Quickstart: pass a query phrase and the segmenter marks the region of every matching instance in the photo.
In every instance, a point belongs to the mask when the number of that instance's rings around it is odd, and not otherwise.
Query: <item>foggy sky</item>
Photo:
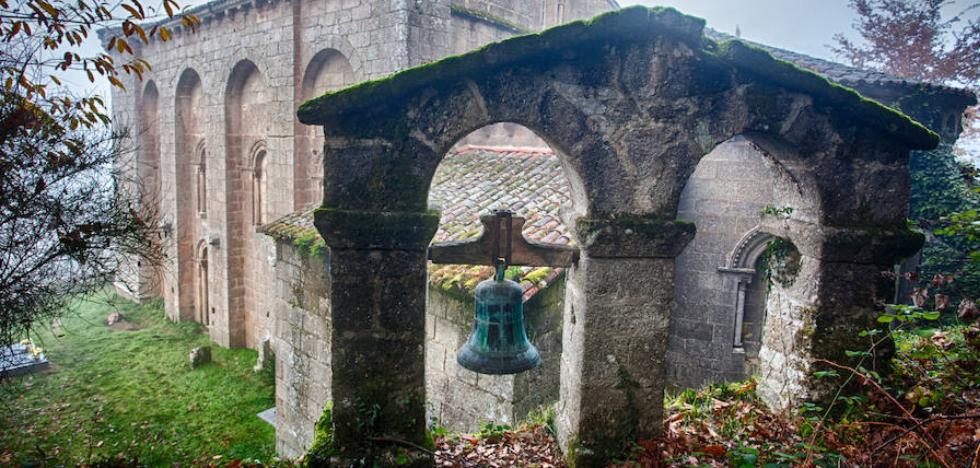
[[[857,35],[851,30],[855,16],[848,5],[848,0],[619,0],[620,5],[627,6],[640,4],[648,6],[664,5],[673,7],[684,13],[700,17],[707,21],[707,26],[733,35],[738,25],[743,38],[829,60],[840,61],[830,49],[834,34],[843,33],[853,38]],[[80,73],[70,73],[63,77],[70,87],[80,92],[94,91],[108,98],[107,85],[101,80],[94,86]],[[84,55],[93,55],[100,51],[100,45],[94,35],[87,40],[81,51]],[[959,13],[970,0],[956,0],[944,11],[949,15]],[[183,0],[179,2],[184,7],[205,3],[205,0]],[[980,8],[969,13],[975,19],[980,15]]]

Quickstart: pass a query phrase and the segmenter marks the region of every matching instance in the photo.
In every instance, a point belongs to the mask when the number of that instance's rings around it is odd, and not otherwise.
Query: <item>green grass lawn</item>
[[[79,464],[111,459],[150,465],[171,465],[176,462],[217,461],[235,459],[270,460],[275,453],[274,428],[255,415],[274,405],[274,380],[272,370],[256,374],[251,370],[258,354],[252,350],[230,350],[212,345],[213,362],[196,370],[189,369],[188,354],[193,347],[210,344],[207,335],[200,326],[190,323],[175,324],[165,320],[160,300],[139,306],[114,297],[93,302],[78,302],[62,320],[60,338],[50,330],[40,330],[34,338],[35,345],[42,347],[52,366],[47,372],[7,379],[0,386],[0,464]],[[142,328],[135,330],[115,330],[107,326],[104,318],[113,311],[121,311],[127,321]]]

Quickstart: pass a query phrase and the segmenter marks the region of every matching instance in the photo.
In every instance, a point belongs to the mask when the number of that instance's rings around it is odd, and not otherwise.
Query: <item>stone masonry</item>
[[[780,332],[799,338],[788,346],[761,345],[760,392],[773,407],[791,407],[804,400],[825,398],[827,389],[811,376],[816,358],[847,362],[859,329],[874,321],[874,303],[886,293],[855,279],[884,269],[918,249],[923,239],[906,228],[909,150],[935,148],[939,136],[899,113],[737,41],[716,42],[705,37],[703,22],[668,9],[631,8],[492,46],[308,101],[299,110],[300,121],[325,128],[325,168],[323,206],[316,211],[315,225],[331,250],[333,441],[329,452],[339,461],[365,458],[382,461],[395,455],[390,448],[371,442],[379,437],[424,443],[425,249],[436,230],[438,214],[427,210],[427,192],[438,164],[449,149],[474,129],[504,120],[526,126],[556,150],[569,177],[572,205],[565,217],[582,252],[566,283],[558,425],[560,442],[579,465],[600,465],[621,454],[627,440],[657,436],[662,428],[662,406],[671,311],[674,306],[675,260],[695,235],[695,224],[676,220],[683,189],[701,158],[723,142],[742,135],[776,163],[776,174],[777,206],[793,206],[790,216],[762,220],[760,229],[795,244],[800,253],[798,277],[781,291],[768,315],[784,317]],[[402,350],[394,360],[388,349]]]
[[[507,0],[430,0],[410,2],[387,0],[216,0],[192,9],[202,22],[194,33],[172,24],[176,38],[166,43],[153,41],[135,52],[154,66],[142,81],[125,80],[126,91],[113,90],[113,124],[136,130],[136,164],[120,165],[136,167],[147,188],[159,187],[160,224],[170,264],[158,272],[133,264],[132,273],[120,277],[119,290],[136,299],[163,295],[168,318],[201,322],[217,345],[258,348],[265,339],[272,339],[280,382],[276,406],[291,405],[296,411],[277,410],[277,417],[303,414],[301,420],[282,420],[281,449],[298,456],[311,437],[285,434],[310,434],[329,386],[323,353],[329,346],[329,315],[324,308],[316,318],[301,319],[289,308],[286,284],[310,274],[273,239],[257,231],[261,225],[320,203],[324,173],[322,132],[298,122],[294,116],[301,102],[323,93],[471,49],[496,40],[585,17],[616,7],[610,0],[546,0],[538,3]],[[513,134],[506,131],[490,131],[488,136]]]
[[[421,443],[422,429],[432,419],[465,431],[484,419],[508,423],[557,398],[561,444],[582,465],[600,464],[619,451],[624,438],[654,436],[660,429],[662,390],[759,375],[759,394],[774,408],[792,408],[805,399],[820,399],[827,388],[810,377],[815,358],[843,360],[849,335],[873,319],[873,299],[890,294],[855,278],[874,277],[921,242],[905,229],[903,206],[908,194],[907,151],[934,146],[935,135],[899,115],[712,31],[702,36],[703,23],[669,10],[630,9],[598,20],[512,41],[310,102],[316,96],[500,40],[616,7],[605,0],[518,2],[499,0],[432,0],[409,5],[381,0],[275,1],[220,0],[196,9],[203,22],[196,34],[180,30],[172,43],[152,43],[137,52],[155,65],[147,79],[113,95],[115,123],[138,129],[138,170],[147,191],[157,192],[170,265],[159,272],[136,265],[120,286],[136,299],[163,294],[169,318],[201,322],[220,345],[257,347],[270,340],[276,359],[277,450],[294,457],[307,450],[324,404],[333,398],[337,456],[388,458],[387,448],[364,442],[371,433]],[[539,136],[559,155],[570,193],[563,223],[549,224],[539,237],[578,244],[582,257],[571,270],[527,291],[530,333],[546,362],[540,370],[511,377],[479,376],[457,368],[453,355],[468,333],[471,303],[437,286],[469,269],[426,271],[425,250],[440,218],[425,208],[429,183],[441,158],[454,144],[540,146]],[[960,113],[976,99],[969,92],[903,81],[762,46],[769,52],[905,111],[937,132],[947,146],[958,137]],[[775,238],[798,248],[800,268],[786,284],[766,282],[762,254]],[[306,230],[291,237],[268,235],[267,223],[293,220]],[[326,242],[313,235],[312,209],[321,205],[316,225]]]

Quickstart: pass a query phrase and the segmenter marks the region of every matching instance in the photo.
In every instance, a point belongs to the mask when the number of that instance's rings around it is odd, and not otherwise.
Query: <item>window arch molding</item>
[[[248,154],[246,165],[246,170],[250,176],[251,184],[252,214],[252,223],[257,226],[265,223],[267,217],[268,211],[267,207],[268,203],[267,191],[268,181],[268,152],[266,144],[264,140],[260,140],[253,144]]]
[[[196,181],[196,206],[198,214],[203,217],[207,214],[208,208],[207,173],[207,148],[205,140],[201,139],[196,145],[193,154],[195,159],[194,161]]]

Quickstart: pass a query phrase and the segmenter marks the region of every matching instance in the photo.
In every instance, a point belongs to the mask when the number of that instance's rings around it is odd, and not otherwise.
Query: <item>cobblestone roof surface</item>
[[[559,217],[559,208],[570,200],[569,190],[557,156],[547,148],[481,147],[468,146],[452,150],[438,167],[429,196],[430,207],[441,210],[440,225],[433,242],[458,241],[478,237],[483,230],[478,216],[494,209],[507,208],[527,220],[522,234],[530,240],[566,245],[573,243]],[[488,266],[456,265],[432,265],[428,271],[431,285],[450,293],[470,295],[479,282],[492,276],[492,268]],[[317,235],[313,222],[313,208],[285,216],[263,227],[262,231],[273,237],[295,240]],[[506,275],[519,283],[525,289],[525,301],[562,274],[561,268],[511,267]]]

